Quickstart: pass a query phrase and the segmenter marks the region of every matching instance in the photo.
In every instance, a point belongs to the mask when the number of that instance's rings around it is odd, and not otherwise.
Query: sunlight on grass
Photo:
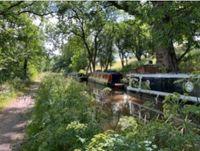
[[[111,68],[108,69],[115,70],[121,70],[122,68],[121,61],[120,60],[117,60],[112,64]],[[128,60],[128,64],[132,63],[138,60],[136,58],[132,58]],[[96,66],[96,70],[100,70],[101,69],[100,66]]]
[[[17,96],[18,96],[22,93],[17,92],[19,93],[15,92],[10,92],[6,93],[0,93],[0,111],[2,111],[5,107],[10,106],[8,105],[14,101],[12,100],[15,100]]]
[[[35,82],[41,82],[44,76],[51,74],[46,72],[45,73],[37,74],[33,79],[32,77],[31,81],[24,82],[18,79],[15,79],[14,82],[8,83],[10,82],[3,83],[5,84],[0,85],[0,111],[1,111],[10,104],[18,97],[23,95],[24,94],[28,91],[31,84]]]

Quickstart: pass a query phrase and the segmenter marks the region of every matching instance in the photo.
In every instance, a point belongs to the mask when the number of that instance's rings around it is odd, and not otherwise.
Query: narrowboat
[[[199,83],[200,79],[200,75],[186,74],[180,74],[182,73],[177,74],[171,73],[173,74],[154,73],[156,74],[142,74],[135,73],[127,75],[129,83],[128,88],[127,86],[127,91],[139,93],[143,93],[152,95],[156,96],[160,96],[164,97],[169,95],[175,92],[180,94],[180,99],[185,100],[187,100],[191,102],[200,103],[200,87]]]
[[[107,86],[111,87],[112,88],[122,89],[124,88],[124,84],[121,83],[121,80],[123,76],[120,73],[112,71],[103,72],[99,71],[97,71],[92,73],[91,73],[88,78],[89,83],[90,82],[93,82]]]

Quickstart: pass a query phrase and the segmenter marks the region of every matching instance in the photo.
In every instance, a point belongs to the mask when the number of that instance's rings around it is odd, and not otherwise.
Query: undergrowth
[[[165,116],[161,119],[153,119],[147,123],[145,123],[131,116],[119,116],[119,120],[116,127],[105,130],[102,129],[102,121],[109,116],[105,111],[104,114],[97,114],[100,110],[104,111],[103,107],[97,107],[93,97],[88,94],[85,86],[71,79],[67,79],[60,75],[52,75],[45,78],[40,87],[37,96],[37,101],[32,118],[27,130],[27,140],[23,147],[24,151],[83,151],[85,150],[90,151],[198,151],[200,147],[200,129],[190,124],[190,122],[187,118],[189,113],[196,114],[199,118],[199,106],[194,107],[188,104],[183,110],[185,118],[181,123],[174,121],[174,119],[177,115],[177,110],[174,110],[172,102],[178,103],[174,97],[168,97],[165,102],[164,111]]]
[[[22,81],[21,79],[17,78],[14,79],[6,82],[5,82],[1,84],[0,85],[0,111],[4,109],[7,106],[17,97],[21,95],[26,91],[30,84],[30,81]]]

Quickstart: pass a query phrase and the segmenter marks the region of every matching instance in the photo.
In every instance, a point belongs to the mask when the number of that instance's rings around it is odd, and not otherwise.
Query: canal
[[[151,97],[146,95],[143,95],[131,92],[128,92],[124,90],[114,89],[109,88],[99,84],[91,82],[89,82],[86,84],[91,95],[93,95],[96,101],[107,110],[108,110],[114,114],[120,114],[120,116],[125,115],[129,115],[136,116],[136,117],[145,121],[150,120],[150,119],[155,117],[159,117],[163,115],[162,110],[162,99],[158,98]]]

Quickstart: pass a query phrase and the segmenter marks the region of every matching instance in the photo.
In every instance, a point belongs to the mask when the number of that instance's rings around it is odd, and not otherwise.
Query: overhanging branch
[[[190,52],[191,48],[190,50],[191,46],[191,43],[189,42],[188,41],[187,48],[183,54],[178,58],[178,62],[182,61],[182,60],[185,56],[186,54]]]
[[[19,1],[15,3],[16,4],[11,5],[7,8],[2,11],[0,11],[0,15],[4,16],[7,12],[13,8],[18,6],[22,4],[24,1]]]

